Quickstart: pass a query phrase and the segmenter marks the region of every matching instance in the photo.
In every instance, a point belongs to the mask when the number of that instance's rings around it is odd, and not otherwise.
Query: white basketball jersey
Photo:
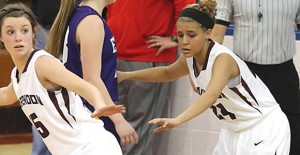
[[[52,154],[57,154],[66,155],[75,154],[82,150],[92,137],[97,137],[101,131],[103,136],[103,132],[107,132],[103,127],[103,123],[101,120],[97,120],[90,117],[90,114],[84,106],[79,96],[63,88],[55,91],[47,90],[42,86],[35,72],[35,61],[41,56],[47,56],[56,59],[44,50],[39,50],[31,55],[23,72],[18,80],[18,71],[15,66],[12,72],[11,77],[14,89],[23,111],[31,122],[37,129]]]
[[[187,59],[188,68],[194,84],[197,88],[200,95],[201,95],[205,92],[212,75],[212,67],[216,58],[221,54],[224,53],[231,55],[236,62],[238,66],[240,71],[240,75],[232,79],[228,82],[217,100],[211,107],[211,109],[219,119],[225,122],[231,129],[235,131],[239,131],[249,127],[256,123],[275,109],[280,107],[268,89],[258,76],[251,72],[245,63],[231,51],[225,47],[212,41],[211,40],[207,55],[206,62],[204,63],[202,71],[201,70],[198,76],[195,69],[194,71],[194,61],[193,57]]]

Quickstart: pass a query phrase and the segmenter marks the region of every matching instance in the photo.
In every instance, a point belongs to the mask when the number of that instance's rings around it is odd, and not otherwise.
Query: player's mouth
[[[190,49],[184,48],[182,48],[182,53],[188,54],[189,52],[190,54]]]
[[[25,46],[21,45],[17,45],[13,48],[23,48]]]

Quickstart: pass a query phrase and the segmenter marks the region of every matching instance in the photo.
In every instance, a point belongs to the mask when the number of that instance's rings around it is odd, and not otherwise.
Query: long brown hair
[[[70,20],[73,12],[76,6],[78,5],[79,1],[80,0],[61,0],[61,2],[59,10],[54,22],[50,30],[49,35],[47,42],[44,49],[56,57],[60,57],[58,56],[62,53],[63,47],[65,34]]]
[[[30,8],[29,8],[25,5],[21,3],[17,3],[13,4],[9,4],[4,7],[0,10],[0,35],[2,35],[2,27],[4,19],[8,17],[24,17],[29,20],[30,23],[32,28],[33,33],[35,33],[36,28],[40,25],[39,24],[37,20],[35,15],[34,14],[31,10]],[[0,49],[4,49],[5,48],[3,42],[0,41]]]

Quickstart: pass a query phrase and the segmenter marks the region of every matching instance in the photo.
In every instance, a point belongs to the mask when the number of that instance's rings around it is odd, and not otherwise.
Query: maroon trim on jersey
[[[22,73],[25,73],[26,72],[31,59],[32,59],[33,55],[37,52],[35,51],[39,51],[36,49],[34,50],[33,51],[27,61],[23,71]],[[18,84],[20,80],[19,77],[19,71],[20,70],[16,69],[16,75],[15,76],[17,80],[17,82]]]
[[[202,68],[202,72],[204,70],[206,70],[209,57],[212,47],[216,44],[211,40],[208,41],[210,41],[209,43],[209,47],[208,47],[206,56],[205,61]],[[193,58],[193,64],[194,76],[197,78],[199,76],[200,72],[198,68],[197,69],[196,60],[197,59]]]
[[[193,64],[194,76],[197,78],[198,77],[200,73],[197,67],[196,63],[196,59],[194,57],[193,59]]]
[[[73,128],[69,121],[67,120],[59,106],[55,93],[51,91],[47,90],[49,96],[56,109],[62,118]]]
[[[239,90],[235,87],[231,88],[230,89],[234,92],[241,98],[249,105],[253,108],[255,109],[262,114],[262,112],[258,109],[254,107],[253,106],[246,98],[247,97],[243,96],[241,92],[239,92]],[[257,101],[253,94],[249,88],[247,84],[243,79],[242,77],[241,80],[242,85],[245,89],[250,95],[256,103],[258,105]]]
[[[211,51],[213,46],[215,45],[215,42],[213,40],[209,39],[209,46],[207,50],[206,58],[202,68],[202,70],[206,70],[209,57]]]
[[[62,88],[62,94],[65,104],[66,107],[68,111],[68,114],[73,117],[74,120],[76,121],[75,117],[70,113],[70,105],[69,96],[66,88]]]
[[[19,73],[18,69],[16,69],[16,73],[15,78],[17,79],[17,83],[19,83],[20,79],[19,78]]]
[[[258,104],[257,100],[250,89],[248,85],[241,76],[241,81],[242,85],[252,98],[253,98],[257,105],[259,105],[259,102]]]
[[[34,49],[36,50],[33,50],[29,58],[28,59],[26,64],[22,73],[25,73],[27,70],[29,64],[33,56],[38,50],[39,49]]]

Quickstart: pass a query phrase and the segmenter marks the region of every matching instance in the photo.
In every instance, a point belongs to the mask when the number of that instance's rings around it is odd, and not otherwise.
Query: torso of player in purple
[[[117,62],[116,64],[117,57],[115,40],[111,32],[103,18],[96,11],[90,7],[86,6],[77,6],[74,11],[73,15],[66,33],[65,38],[63,54],[63,60],[65,67],[83,79],[81,56],[80,45],[76,43],[76,30],[79,23],[86,17],[90,15],[97,15],[103,21],[105,34],[104,39],[102,52],[101,73],[99,76],[103,81],[113,101],[117,101],[118,99],[117,85],[116,68]],[[86,101],[84,101],[85,105],[90,109],[92,108]],[[100,41],[99,44],[102,44]]]

